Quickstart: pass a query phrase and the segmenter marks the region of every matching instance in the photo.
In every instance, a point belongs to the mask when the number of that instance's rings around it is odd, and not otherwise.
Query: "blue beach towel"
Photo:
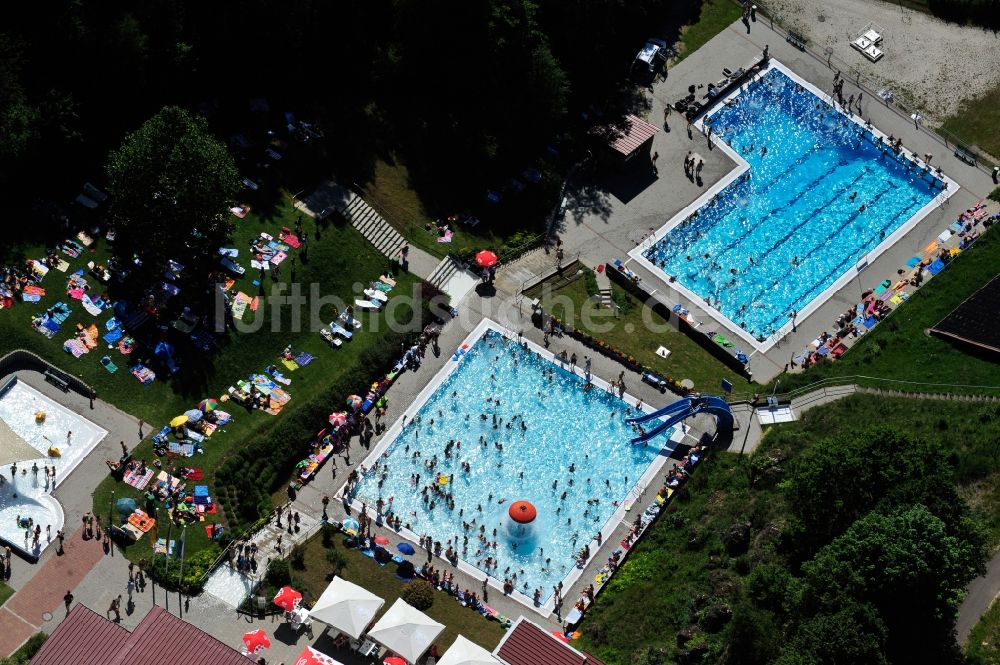
[[[878,323],[877,319],[873,316],[872,316],[864,320],[864,326],[870,330]]]
[[[296,356],[294,360],[297,365],[301,366],[305,366],[309,364],[315,357],[308,353],[302,352]]]
[[[941,259],[937,259],[926,268],[933,276],[937,274],[946,266]]]
[[[123,332],[119,329],[115,329],[108,333],[103,336],[102,339],[109,344],[116,344],[123,336]]]
[[[920,263],[921,259],[919,256],[913,256],[907,261],[906,266],[909,268],[914,268]]]

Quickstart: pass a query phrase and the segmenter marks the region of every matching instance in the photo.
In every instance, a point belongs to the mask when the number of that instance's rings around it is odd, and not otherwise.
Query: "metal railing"
[[[19,370],[31,370],[44,374],[48,372],[58,377],[77,393],[89,398],[96,395],[96,391],[80,378],[61,369],[32,352],[24,349],[16,349],[0,357],[0,377]]]
[[[1000,398],[1000,386],[923,382],[864,375],[847,375],[825,378],[786,392],[772,393],[781,402],[788,402],[811,393],[831,388],[853,385],[861,389],[870,389],[872,383],[884,386],[875,390],[896,389],[900,397],[962,399],[970,397],[970,393],[954,392],[954,389],[995,392],[995,396],[981,393],[975,396],[986,399]],[[731,403],[755,403],[754,399],[755,395],[758,402],[769,393],[742,393],[731,395],[726,399]],[[903,387],[913,389],[904,391]]]

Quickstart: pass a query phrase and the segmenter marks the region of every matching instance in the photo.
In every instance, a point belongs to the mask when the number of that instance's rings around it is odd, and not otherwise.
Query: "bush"
[[[326,559],[331,568],[331,572],[335,575],[340,573],[347,565],[348,561],[345,555],[338,549],[330,549],[326,554]]]
[[[170,558],[163,556],[154,557],[147,571],[153,579],[164,588],[172,590],[182,590],[189,595],[195,595],[201,592],[203,587],[204,577],[220,554],[218,547],[214,545],[184,558],[183,573],[183,579],[181,579],[181,563],[179,558]]]
[[[583,269],[586,290],[589,296],[595,296],[599,294],[599,289],[596,278],[595,272],[588,268]]]
[[[305,570],[305,551],[303,546],[299,545],[294,548],[291,553],[289,559],[292,567],[298,570]]]
[[[996,187],[989,195],[989,198],[997,202],[1000,202],[1000,187]]]
[[[0,659],[0,665],[28,665],[30,661],[40,649],[43,644],[49,636],[41,631],[33,635],[18,649],[7,658]]]
[[[292,578],[290,565],[287,560],[279,559],[275,559],[270,562],[268,569],[265,575],[265,582],[272,587],[279,588],[291,584]]]
[[[434,597],[434,588],[430,583],[424,580],[414,580],[405,585],[400,595],[403,600],[412,606],[419,610],[427,610],[433,605]]]

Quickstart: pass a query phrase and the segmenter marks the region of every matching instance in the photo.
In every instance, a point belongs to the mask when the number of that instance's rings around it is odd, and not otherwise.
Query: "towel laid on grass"
[[[103,311],[102,307],[98,304],[86,294],[83,295],[82,302],[84,309],[93,316],[97,316]]]
[[[242,319],[248,306],[250,301],[249,297],[246,299],[239,298],[246,295],[240,292],[234,300],[231,307],[232,316],[236,319]]]
[[[69,353],[71,353],[74,357],[78,358],[90,351],[81,339],[73,338],[64,342],[64,350]]]
[[[308,353],[302,352],[296,356],[295,361],[296,364],[303,367],[307,365],[315,359],[315,357]]]
[[[294,371],[299,368],[299,364],[295,361],[286,359],[282,359],[281,361],[284,366],[290,371]]]

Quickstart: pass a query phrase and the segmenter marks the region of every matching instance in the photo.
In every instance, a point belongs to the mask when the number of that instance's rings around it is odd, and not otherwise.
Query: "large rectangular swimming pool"
[[[652,243],[633,250],[632,257],[646,261],[648,267],[675,279],[680,288],[743,331],[744,338],[762,345],[789,324],[793,311],[800,319],[828,297],[862,267],[898,239],[937,203],[956,189],[954,183],[886,147],[878,131],[829,104],[821,93],[775,62],[762,75],[729,99],[705,120],[720,144],[740,165],[722,185],[659,229]]]
[[[576,374],[545,357],[534,345],[525,348],[495,324],[484,322],[442,371],[439,386],[433,382],[401,421],[387,434],[388,444],[376,448],[353,498],[366,503],[372,513],[378,499],[407,525],[407,535],[426,535],[455,550],[464,563],[499,581],[511,578],[518,593],[529,597],[540,588],[542,604],[549,601],[554,586],[575,570],[575,553],[586,545],[595,550],[594,536],[604,528],[608,534],[622,515],[638,483],[646,483],[667,458],[662,454],[671,430],[647,446],[630,444],[636,430],[624,418],[638,414],[634,398],[620,399],[606,390],[607,384],[597,378],[589,390],[580,374],[584,359],[579,358]],[[529,537],[521,536],[507,514],[513,502],[529,500],[538,512]]]

